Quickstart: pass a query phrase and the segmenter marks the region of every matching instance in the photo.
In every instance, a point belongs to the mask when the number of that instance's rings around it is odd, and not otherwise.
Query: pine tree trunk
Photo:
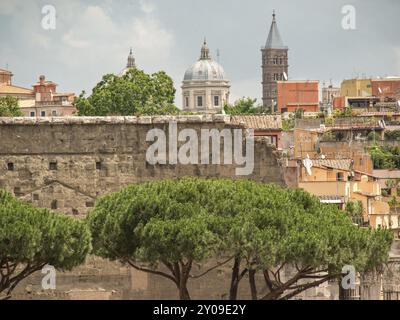
[[[251,291],[252,299],[252,300],[256,300],[258,299],[257,295],[257,291],[255,279],[256,270],[249,270],[249,282]]]
[[[237,298],[238,289],[239,281],[240,261],[240,259],[239,257],[235,257],[234,261],[234,265],[232,269],[232,273],[231,282],[229,299],[232,300],[236,300]]]

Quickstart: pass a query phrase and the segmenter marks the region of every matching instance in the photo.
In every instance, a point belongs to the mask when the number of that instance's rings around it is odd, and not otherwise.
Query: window
[[[72,210],[72,214],[76,216],[76,215],[80,215],[79,214],[78,210],[73,208]]]
[[[33,194],[33,200],[37,200],[35,201],[39,200],[39,194]]]
[[[45,117],[46,116],[46,112],[45,111],[41,111],[41,117]]]
[[[33,111],[31,111],[30,114],[31,117],[34,117],[35,116],[35,112]]]
[[[52,112],[52,116],[57,116],[57,113],[54,109]]]
[[[101,170],[101,163],[102,162],[98,161],[96,163],[96,170]]]
[[[57,200],[53,200],[51,203],[51,209],[55,210],[56,209],[58,208]]]
[[[94,203],[89,201],[90,202],[86,202],[86,207],[94,207]]]
[[[185,97],[185,105],[188,109],[189,105],[189,97]]]
[[[14,190],[14,195],[17,196],[21,195],[21,188],[19,187],[15,187]]]
[[[52,170],[57,170],[57,162],[50,162],[49,165],[49,169]]]
[[[214,96],[214,106],[219,106],[219,96]]]
[[[198,107],[202,107],[203,105],[203,97],[202,96],[198,96],[197,99],[197,105]]]
[[[8,171],[14,171],[14,163],[10,162],[11,163],[7,163],[7,167]]]
[[[336,176],[337,176],[337,181],[344,181],[344,177],[342,172],[338,172]]]

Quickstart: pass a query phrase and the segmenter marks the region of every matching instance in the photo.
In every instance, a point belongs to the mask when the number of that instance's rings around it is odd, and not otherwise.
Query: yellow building
[[[298,187],[320,198],[322,203],[333,204],[337,205],[340,209],[345,209],[346,204],[351,201],[361,201],[363,205],[364,211],[363,215],[364,221],[369,223],[373,228],[384,227],[398,228],[399,222],[397,217],[391,217],[392,222],[391,226],[385,223],[389,219],[390,213],[390,207],[382,198],[381,189],[378,181],[373,176],[353,169],[354,163],[351,159],[336,160],[326,159],[310,160],[313,165],[308,165],[308,169],[302,164],[298,179]]]
[[[344,80],[341,85],[341,96],[348,97],[367,97],[372,96],[372,86],[371,79],[364,79],[356,78],[354,79]]]

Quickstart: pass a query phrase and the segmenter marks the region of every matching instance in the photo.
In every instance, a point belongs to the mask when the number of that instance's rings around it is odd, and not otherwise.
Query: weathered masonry
[[[167,117],[115,117],[93,118],[80,117],[62,118],[0,118],[0,186],[25,201],[73,216],[82,216],[90,210],[99,196],[116,191],[132,183],[144,181],[185,176],[195,176],[236,178],[234,165],[149,165],[146,160],[146,151],[153,142],[146,142],[146,135],[152,128],[158,128],[168,132],[170,122],[175,120],[179,131],[186,128],[195,129],[197,133],[202,129],[240,129],[241,125],[230,124],[230,116],[214,115]],[[157,298],[162,299],[175,298],[172,284],[159,277],[135,271],[128,267],[91,256],[86,263],[70,272],[57,273],[57,290],[53,292],[42,291],[40,286],[43,275],[39,272],[25,280],[16,289],[14,297],[18,299],[118,299],[123,298],[148,299]],[[254,148],[254,174],[244,177],[265,182],[272,182],[283,185],[283,177],[275,147],[268,144],[267,140],[257,139]],[[218,269],[211,275],[213,282],[196,281],[191,286],[194,297],[220,299],[227,291],[230,267],[226,266]],[[243,290],[244,297],[250,297],[245,284]],[[225,145],[221,142],[221,151]]]
[[[230,124],[230,117],[222,115],[205,115],[201,116],[158,117],[103,117],[35,118],[0,118],[0,187],[9,191],[19,198],[38,206],[62,212],[69,215],[80,216],[88,212],[99,196],[116,191],[132,183],[145,181],[188,176],[220,177],[235,178],[236,165],[170,165],[150,165],[146,160],[146,151],[153,142],[146,142],[146,135],[152,128],[159,128],[168,133],[170,121],[177,121],[178,131],[186,128],[195,129],[200,134],[200,129],[236,129],[242,126]],[[254,168],[253,174],[245,177],[265,182],[271,182],[284,185],[282,172],[276,151],[266,140],[257,139],[255,143]],[[221,151],[224,144],[221,138]]]

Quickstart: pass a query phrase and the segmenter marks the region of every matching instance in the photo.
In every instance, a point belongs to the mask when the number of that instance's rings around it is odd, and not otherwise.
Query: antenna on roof
[[[6,70],[8,71],[9,66],[7,62],[6,65]]]
[[[217,62],[220,63],[220,51],[221,50],[217,49]]]

